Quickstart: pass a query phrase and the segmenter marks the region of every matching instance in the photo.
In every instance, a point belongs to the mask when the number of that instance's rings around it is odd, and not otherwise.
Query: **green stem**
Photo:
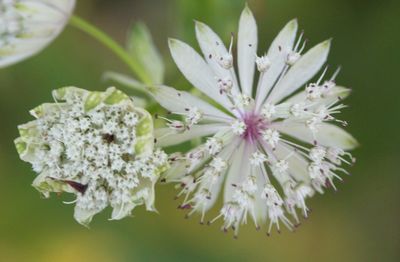
[[[71,25],[77,28],[91,36],[108,48],[128,66],[138,77],[143,83],[147,84],[151,84],[151,80],[147,76],[140,65],[130,56],[131,55],[115,41],[105,33],[81,18],[76,16],[72,16],[70,20],[70,25]]]

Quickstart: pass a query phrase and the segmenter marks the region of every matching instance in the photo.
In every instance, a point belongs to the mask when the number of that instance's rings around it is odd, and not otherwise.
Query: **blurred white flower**
[[[188,81],[204,95],[209,97],[215,103],[210,103],[189,93],[165,86],[154,86],[148,88],[155,99],[169,111],[170,118],[161,117],[169,122],[168,127],[156,130],[159,146],[171,146],[196,138],[207,137],[206,142],[184,154],[177,154],[172,158],[173,164],[164,177],[165,182],[177,182],[182,190],[178,196],[185,195],[181,209],[191,209],[188,216],[196,212],[201,214],[202,224],[206,213],[216,202],[223,186],[223,205],[219,216],[209,221],[209,224],[220,218],[224,219],[223,231],[233,227],[236,237],[241,223],[246,223],[249,216],[258,228],[269,221],[267,231],[269,235],[274,224],[279,231],[281,222],[290,229],[299,222],[297,207],[306,218],[308,210],[304,200],[314,195],[315,191],[322,193],[325,187],[334,187],[334,179],[340,179],[337,173],[348,173],[338,165],[342,163],[352,164],[353,157],[344,151],[353,148],[358,144],[353,137],[331,122],[346,123],[334,117],[344,106],[340,101],[350,93],[347,88],[336,86],[334,80],[337,73],[323,83],[327,67],[314,83],[308,84],[304,90],[299,90],[318,73],[326,61],[331,41],[324,41],[303,54],[302,34],[296,42],[297,20],[290,21],[280,32],[264,55],[257,57],[257,25],[251,12],[247,6],[240,16],[237,49],[237,64],[239,75],[235,74],[232,40],[228,50],[220,38],[205,24],[196,21],[196,35],[204,58],[188,45],[176,39],[169,39],[169,45],[173,59]],[[173,116],[182,116],[184,121],[179,121]],[[253,81],[257,69],[258,82]],[[287,214],[291,215],[295,222],[291,222]],[[193,110],[198,117],[193,121]]]
[[[48,198],[51,192],[67,192],[75,194],[77,198],[70,203],[76,203],[74,217],[81,224],[88,225],[94,215],[100,212],[109,205],[113,208],[111,219],[120,219],[129,215],[135,206],[145,204],[148,210],[154,210],[154,186],[160,175],[168,166],[167,155],[159,150],[154,150],[153,124],[152,119],[148,112],[135,106],[131,99],[123,93],[111,87],[104,92],[91,92],[73,87],[67,87],[52,92],[56,102],[49,104],[43,104],[30,112],[37,119],[26,124],[19,126],[20,136],[15,142],[21,159],[32,164],[34,171],[39,174],[32,185]]]
[[[57,37],[67,23],[75,5],[75,0],[0,0],[0,67],[5,67],[18,62],[36,54],[48,45],[53,39]]]

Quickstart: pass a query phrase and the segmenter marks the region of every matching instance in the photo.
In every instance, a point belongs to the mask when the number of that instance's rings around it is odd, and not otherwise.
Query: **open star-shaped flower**
[[[237,46],[237,76],[235,70],[232,42],[227,50],[221,39],[205,24],[196,21],[196,35],[204,58],[187,44],[175,39],[169,39],[169,45],[174,61],[187,80],[204,95],[200,98],[189,93],[165,86],[150,87],[151,94],[170,113],[170,117],[160,117],[167,121],[168,127],[159,129],[157,133],[159,146],[171,146],[197,138],[203,138],[204,143],[184,154],[176,154],[171,157],[173,167],[164,175],[165,182],[177,182],[181,188],[180,196],[185,196],[181,208],[190,210],[188,216],[196,212],[201,213],[201,222],[205,222],[205,214],[215,203],[223,187],[223,205],[218,216],[208,222],[212,223],[219,218],[224,219],[223,231],[233,227],[236,237],[240,225],[250,217],[258,228],[267,223],[268,235],[275,224],[279,232],[281,222],[290,229],[299,223],[298,208],[305,217],[308,211],[305,200],[316,192],[323,193],[325,187],[335,187],[334,180],[340,180],[339,173],[348,173],[341,167],[342,163],[351,164],[354,160],[347,151],[357,146],[356,140],[336,124],[346,125],[345,121],[335,118],[344,106],[341,102],[350,93],[349,89],[335,85],[335,80],[338,70],[328,77],[327,67],[323,68],[330,48],[330,40],[320,43],[303,54],[302,33],[296,41],[298,25],[296,20],[290,21],[277,36],[265,54],[257,57],[257,26],[250,9],[246,7],[240,17]],[[182,116],[182,120],[173,116]]]
[[[0,67],[4,67],[16,63],[37,53],[49,44],[62,30],[68,21],[75,4],[75,0],[0,0]]]

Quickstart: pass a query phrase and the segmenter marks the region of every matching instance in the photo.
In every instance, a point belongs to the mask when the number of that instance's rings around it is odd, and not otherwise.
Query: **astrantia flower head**
[[[168,146],[178,144],[195,138],[206,137],[203,144],[184,154],[177,154],[170,158],[173,164],[165,176],[165,182],[178,182],[181,189],[179,196],[185,196],[181,208],[190,210],[188,215],[198,212],[201,216],[201,223],[205,222],[206,213],[215,203],[223,187],[223,204],[217,217],[206,219],[210,224],[219,219],[224,219],[222,230],[233,228],[236,236],[241,225],[251,218],[257,228],[266,223],[268,235],[275,224],[279,231],[281,222],[290,229],[299,222],[298,209],[306,217],[308,210],[305,200],[316,192],[323,193],[325,187],[335,187],[334,180],[340,180],[339,173],[348,173],[339,166],[343,163],[352,164],[353,157],[345,151],[354,148],[357,143],[354,138],[334,123],[345,125],[344,121],[338,120],[336,116],[344,106],[341,102],[349,93],[348,89],[335,84],[336,71],[329,77],[327,67],[317,76],[326,61],[331,41],[325,41],[305,52],[301,35],[296,41],[297,20],[290,21],[277,36],[266,53],[258,54],[257,25],[251,12],[247,6],[242,13],[239,24],[237,46],[237,61],[233,54],[232,39],[228,50],[220,39],[206,24],[196,21],[196,35],[204,58],[186,44],[176,39],[170,39],[169,44],[173,59],[182,73],[193,86],[214,101],[214,105],[189,93],[164,86],[151,87],[150,91],[158,102],[170,112],[171,116],[167,119],[169,127],[157,131],[159,146]],[[236,76],[234,65],[236,61],[238,72]],[[183,116],[183,120],[177,120],[174,116]],[[258,81],[253,80],[258,74]],[[310,82],[316,76],[315,82]]]
[[[103,92],[91,92],[73,87],[68,87],[53,91],[56,103],[44,104],[32,110],[31,114],[37,119],[26,124],[19,126],[20,136],[15,142],[21,158],[32,164],[34,171],[39,174],[32,184],[45,196],[49,197],[50,192],[66,192],[76,194],[76,199],[70,203],[76,203],[74,217],[80,223],[86,225],[91,221],[92,217],[108,206],[113,208],[111,219],[120,219],[130,214],[135,206],[145,204],[148,210],[154,210],[154,186],[160,175],[168,166],[167,155],[160,150],[154,150],[153,122],[151,117],[147,111],[136,107],[128,96],[114,88],[110,88]]]
[[[75,4],[75,0],[0,0],[0,67],[4,67],[18,62],[39,52],[46,46],[61,32],[68,20]]]

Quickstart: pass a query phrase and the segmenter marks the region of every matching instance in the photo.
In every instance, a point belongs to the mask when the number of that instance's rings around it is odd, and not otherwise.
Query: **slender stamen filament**
[[[329,66],[326,66],[324,69],[324,70],[316,83],[318,86],[320,84],[326,73]]]
[[[341,66],[339,66],[334,73],[330,79],[330,81],[334,81],[337,76],[341,70]]]

